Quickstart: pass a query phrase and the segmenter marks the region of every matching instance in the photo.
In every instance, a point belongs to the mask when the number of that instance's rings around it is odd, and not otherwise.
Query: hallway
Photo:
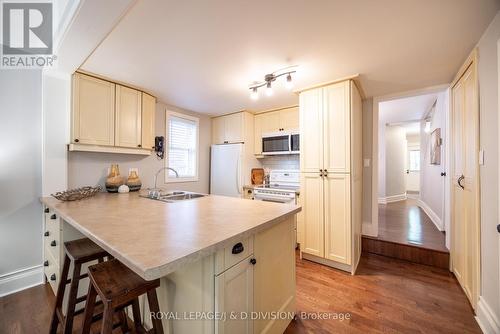
[[[379,205],[379,232],[378,239],[435,250],[449,252],[445,245],[445,234],[440,232],[428,216],[417,204],[416,199],[409,199],[383,205]]]

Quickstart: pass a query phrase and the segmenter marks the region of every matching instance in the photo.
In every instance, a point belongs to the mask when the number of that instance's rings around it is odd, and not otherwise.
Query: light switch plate
[[[484,165],[484,150],[480,150],[479,153],[479,165]]]
[[[363,165],[365,166],[363,167],[370,167],[370,159],[364,159]]]

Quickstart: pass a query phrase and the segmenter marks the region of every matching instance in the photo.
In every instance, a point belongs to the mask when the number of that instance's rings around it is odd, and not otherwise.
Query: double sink
[[[207,196],[206,194],[197,193],[185,191],[167,191],[160,189],[150,189],[145,192],[140,194],[141,197],[157,200],[170,203],[187,200],[194,199],[202,197]]]

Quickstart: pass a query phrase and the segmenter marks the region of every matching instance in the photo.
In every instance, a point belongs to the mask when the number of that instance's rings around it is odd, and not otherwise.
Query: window
[[[420,171],[420,150],[410,150],[409,153],[409,170],[412,171]]]
[[[174,112],[167,111],[166,123],[167,135],[166,133],[167,143],[167,151],[166,166],[175,169],[179,175],[178,179],[172,170],[166,170],[165,177],[165,182],[183,182],[198,181],[198,152],[199,122],[198,118]]]

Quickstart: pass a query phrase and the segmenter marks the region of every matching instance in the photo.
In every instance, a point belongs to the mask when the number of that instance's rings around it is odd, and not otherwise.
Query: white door
[[[242,191],[242,174],[241,170],[242,156],[242,144],[226,144],[222,145],[212,145],[211,150],[211,164],[210,168],[211,172],[210,185],[210,194],[235,197],[241,197]]]
[[[406,181],[406,190],[410,192],[419,192],[420,186],[420,148],[417,146],[408,145],[407,150],[407,158]]]
[[[254,290],[253,286],[254,266],[250,261],[251,256],[219,275],[215,277],[215,294],[216,298],[215,305],[215,312],[219,314],[226,314],[226,321],[216,321],[215,326],[215,332],[218,334],[231,334],[235,333],[242,334],[253,334],[253,322],[250,318],[242,319],[241,315],[250,315],[253,310],[253,302]],[[236,315],[236,319],[230,319],[230,315]]]

